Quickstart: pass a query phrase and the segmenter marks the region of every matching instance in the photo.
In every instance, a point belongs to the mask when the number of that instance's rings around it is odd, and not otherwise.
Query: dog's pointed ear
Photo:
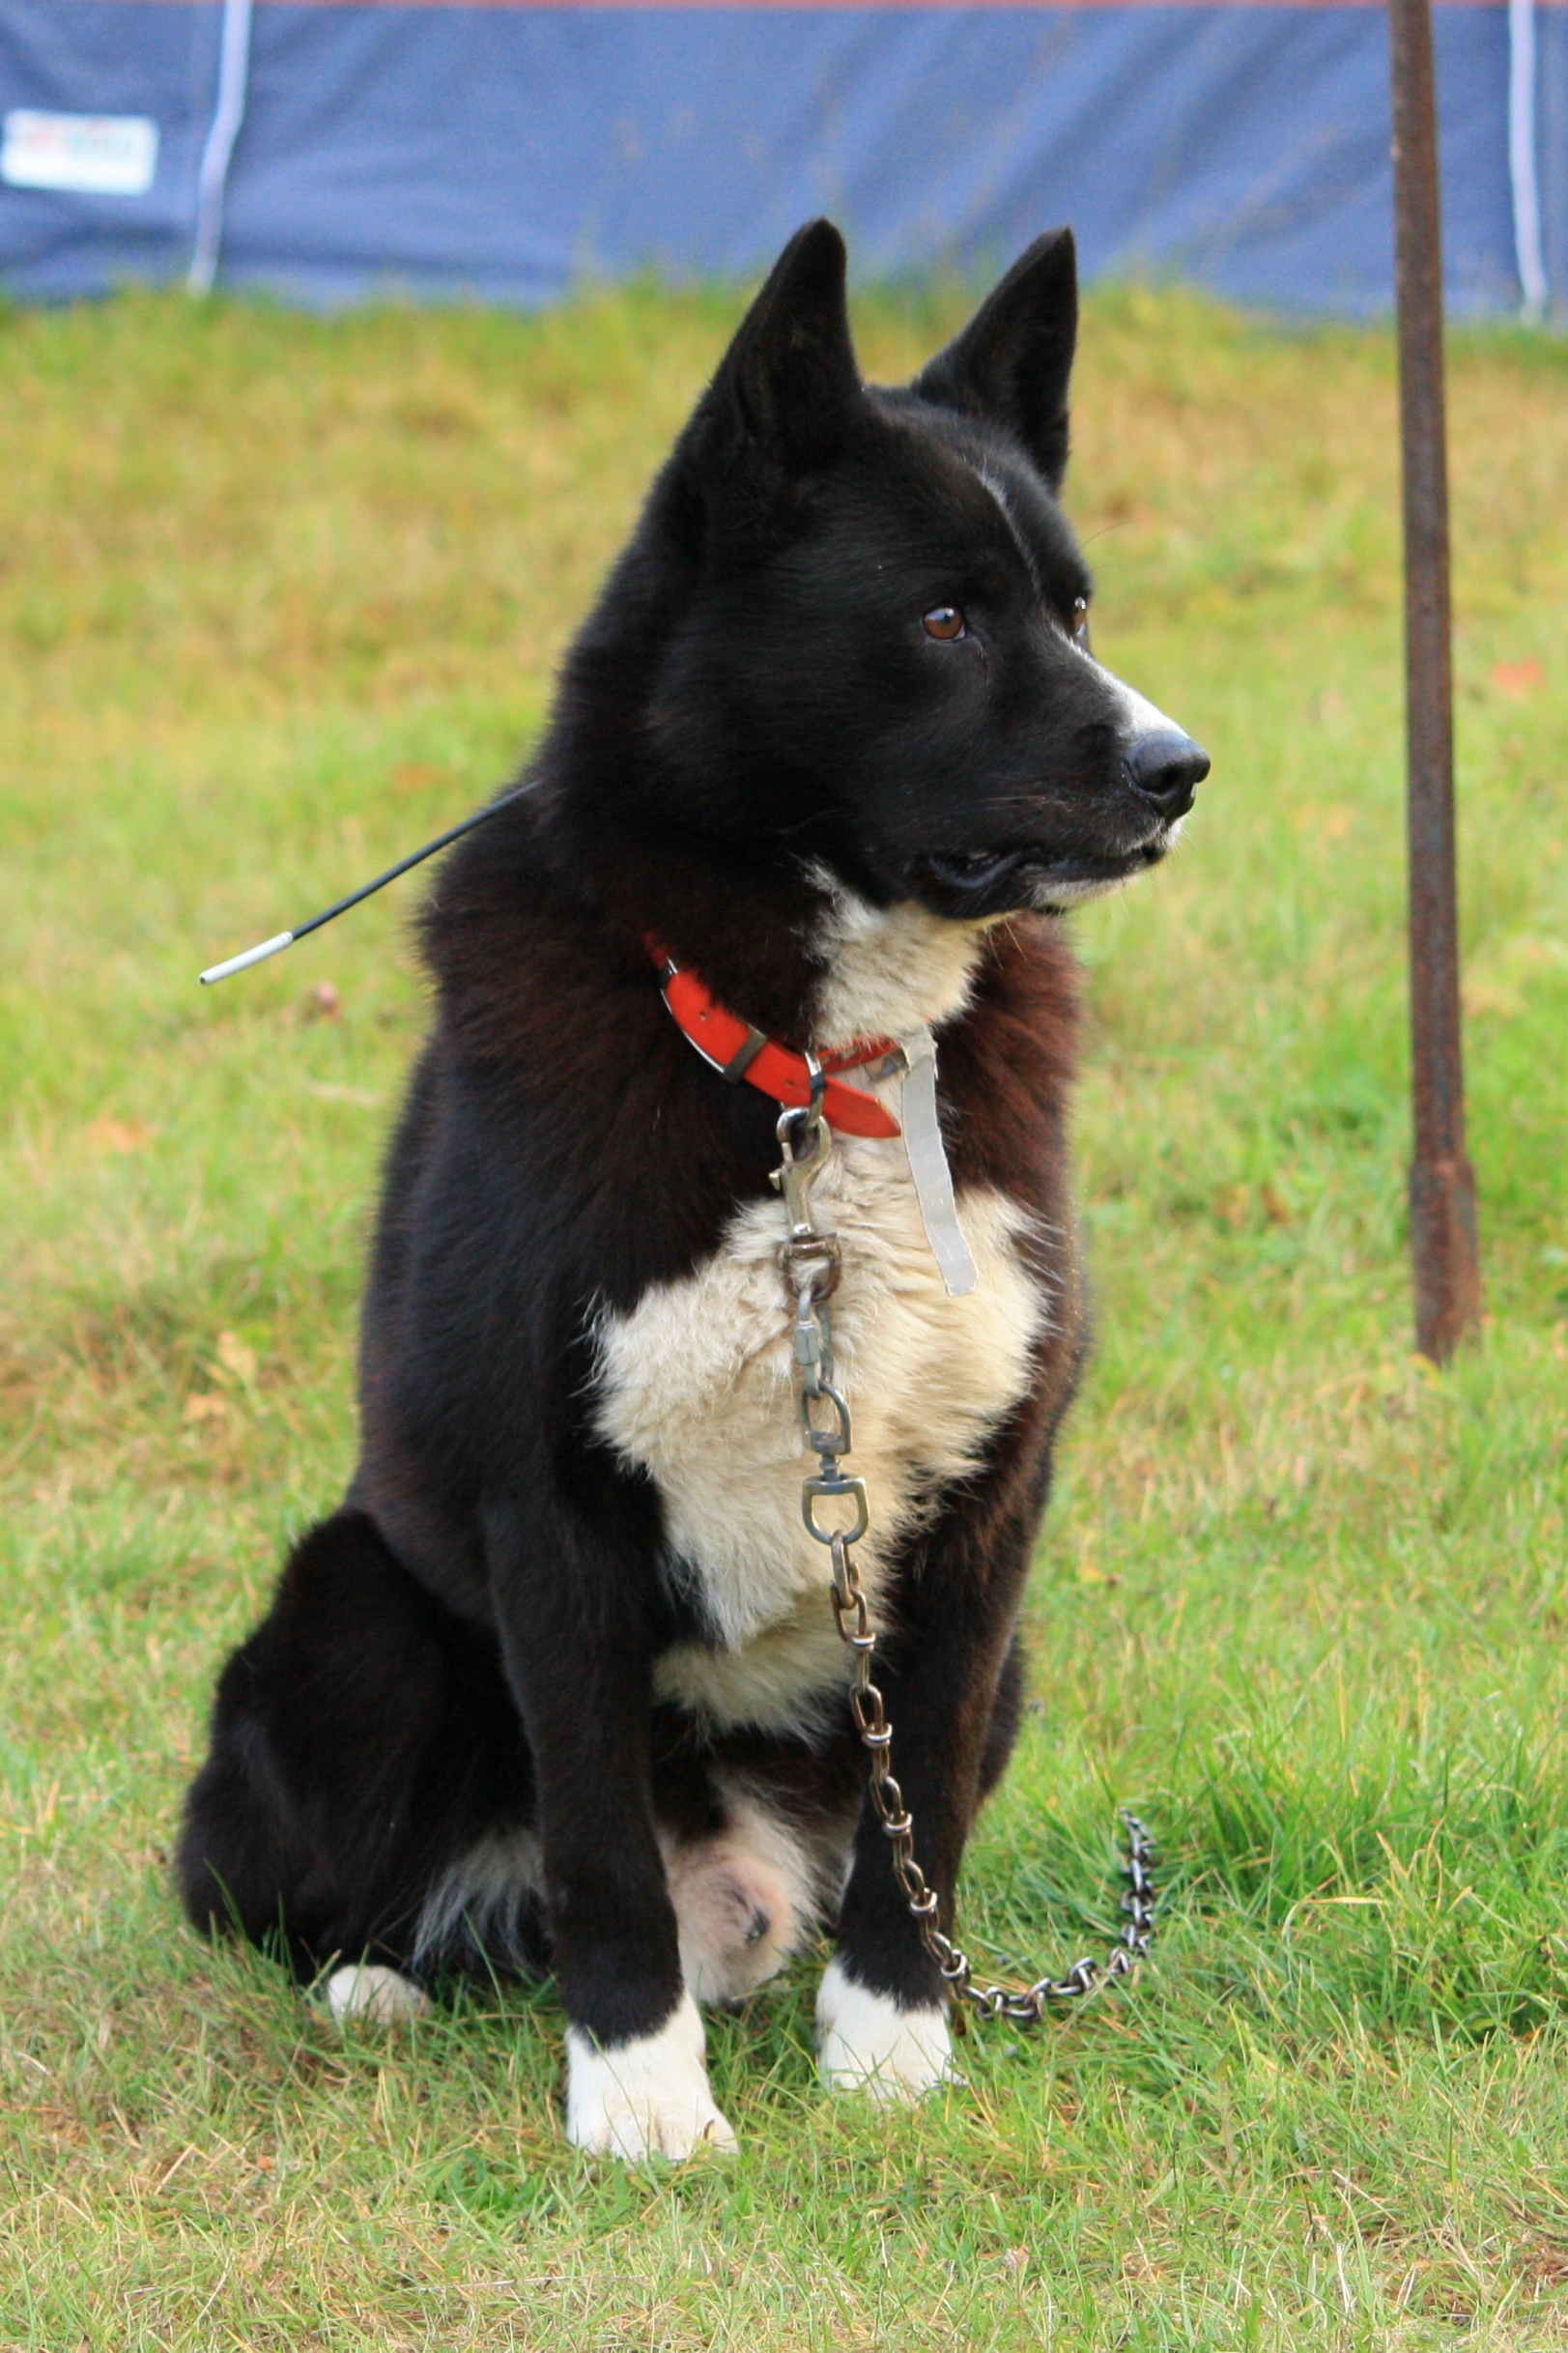
[[[691,422],[690,441],[704,469],[725,479],[738,472],[790,476],[809,470],[830,455],[864,392],[850,336],[845,291],[845,246],[840,232],[824,218],[806,225],[791,239],[743,320]]]
[[[913,381],[912,391],[926,399],[1002,425],[1020,440],[1054,493],[1061,487],[1069,452],[1069,386],[1076,340],[1078,301],[1075,246],[1071,230],[1065,227],[1042,235],[1028,248],[955,339]]]

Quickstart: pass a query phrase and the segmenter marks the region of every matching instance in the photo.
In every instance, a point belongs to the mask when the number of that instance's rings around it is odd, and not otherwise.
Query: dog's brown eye
[[[940,606],[928,610],[923,617],[923,626],[929,637],[940,642],[951,642],[966,635],[965,616],[960,609],[949,606]]]
[[[1074,599],[1072,610],[1072,632],[1073,642],[1086,651],[1090,648],[1090,635],[1088,617],[1088,600],[1081,596]]]

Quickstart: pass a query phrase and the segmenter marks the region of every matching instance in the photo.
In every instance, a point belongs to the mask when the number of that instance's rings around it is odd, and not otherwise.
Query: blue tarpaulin
[[[1177,275],[1273,307],[1364,313],[1392,304],[1386,22],[1379,6],[1244,0],[1194,5],[659,7],[408,4],[400,0],[0,0],[0,281],[18,298],[62,298],[187,273],[195,246],[204,155],[218,281],[323,303],[390,293],[535,303],[591,275],[755,273],[805,217],[825,211],[845,228],[862,277],[943,265],[973,271],[1007,260],[1042,226],[1071,220],[1090,274]],[[1568,309],[1568,9],[1456,1],[1435,11],[1449,301],[1458,312],[1515,311],[1529,289],[1521,168],[1532,173],[1547,296]],[[214,145],[226,14],[231,105]]]

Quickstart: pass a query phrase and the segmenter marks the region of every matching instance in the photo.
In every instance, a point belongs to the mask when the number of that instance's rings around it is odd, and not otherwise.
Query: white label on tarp
[[[99,116],[14,109],[5,114],[0,155],[0,180],[14,187],[111,195],[141,195],[151,189],[156,172],[158,139],[157,124],[145,117]]]

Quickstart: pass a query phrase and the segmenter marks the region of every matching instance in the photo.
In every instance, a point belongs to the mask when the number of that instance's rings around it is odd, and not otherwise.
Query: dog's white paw
[[[323,1992],[331,2016],[339,2022],[353,2017],[379,2026],[391,2026],[423,2013],[429,2006],[428,1996],[418,1986],[390,1967],[371,1963],[340,1966],[327,1981]]]
[[[913,2101],[941,2081],[953,2079],[953,2052],[948,2014],[944,2006],[901,2010],[890,1997],[857,1986],[836,1957],[823,1975],[817,2000],[821,2076],[830,2090],[857,2090],[882,2102]]]
[[[653,2035],[605,2049],[575,2027],[568,2027],[567,2137],[577,2147],[635,2162],[653,2155],[684,2160],[704,2147],[732,2153],[737,2145],[733,2131],[714,2102],[706,2074],[702,2022],[690,1993],[685,1993],[668,2023]]]

